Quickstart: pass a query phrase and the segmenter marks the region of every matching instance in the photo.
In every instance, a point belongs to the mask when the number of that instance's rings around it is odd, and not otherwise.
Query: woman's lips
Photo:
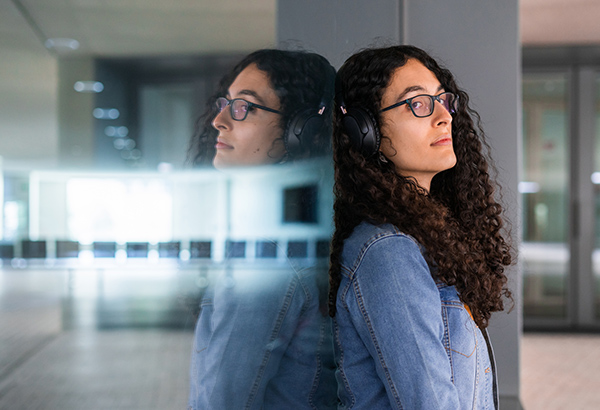
[[[216,142],[215,147],[217,149],[233,149],[233,147],[232,146],[225,143],[223,141],[217,140],[217,144]]]
[[[452,145],[452,140],[450,136],[443,136],[430,145],[435,146],[441,146]]]

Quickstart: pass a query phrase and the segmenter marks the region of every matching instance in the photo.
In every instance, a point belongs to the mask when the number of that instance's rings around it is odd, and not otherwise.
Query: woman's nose
[[[218,130],[225,130],[230,129],[231,125],[231,119],[229,114],[229,106],[227,106],[219,112],[215,117],[212,122],[213,129],[214,128]]]
[[[448,124],[452,122],[452,116],[446,107],[441,103],[435,100],[434,107],[434,116],[436,125]]]

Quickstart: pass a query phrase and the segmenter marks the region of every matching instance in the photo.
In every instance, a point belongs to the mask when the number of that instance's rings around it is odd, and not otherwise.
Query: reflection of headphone
[[[312,108],[297,110],[287,123],[283,135],[285,147],[288,154],[292,157],[299,155],[306,150],[307,146],[311,144],[314,136],[318,133],[326,126],[325,121],[326,117],[325,112],[332,95],[333,82],[328,78],[326,81],[324,92],[318,109]]]
[[[360,107],[346,107],[343,98],[343,93],[341,81],[336,75],[336,93],[335,100],[342,113],[342,120],[341,120],[343,131],[348,137],[352,146],[361,152],[367,157],[377,153],[379,149],[381,137],[376,118],[368,109]]]

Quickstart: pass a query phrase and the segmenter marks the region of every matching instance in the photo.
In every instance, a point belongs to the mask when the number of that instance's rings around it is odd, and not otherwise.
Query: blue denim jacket
[[[318,292],[326,292],[326,267],[321,269],[284,266],[277,267],[252,266],[250,261],[230,267],[219,274],[202,299],[200,315],[196,326],[191,365],[189,409],[335,409],[336,403],[333,349],[330,319],[320,306]],[[319,285],[319,275],[325,275],[325,288]]]
[[[339,408],[354,409],[494,409],[493,368],[483,335],[460,300],[455,287],[438,283],[433,279],[419,244],[411,237],[402,233],[392,225],[376,226],[362,222],[345,242],[342,255],[342,278],[337,297],[337,311],[334,321],[335,352],[337,364],[338,395],[342,402]]]

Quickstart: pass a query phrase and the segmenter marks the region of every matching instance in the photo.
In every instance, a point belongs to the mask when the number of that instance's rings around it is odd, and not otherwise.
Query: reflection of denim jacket
[[[316,269],[264,268],[253,268],[248,264],[241,264],[223,272],[202,300],[202,309],[196,327],[191,369],[190,409],[330,409],[336,406],[335,382],[330,317],[320,311],[318,277],[327,273]]]
[[[484,337],[459,298],[455,287],[438,283],[433,279],[417,242],[391,225],[376,226],[362,222],[345,242],[342,257],[342,278],[337,298],[337,311],[334,322],[335,351],[337,364],[338,394],[344,408],[367,409],[494,409],[494,402],[492,366]]]

